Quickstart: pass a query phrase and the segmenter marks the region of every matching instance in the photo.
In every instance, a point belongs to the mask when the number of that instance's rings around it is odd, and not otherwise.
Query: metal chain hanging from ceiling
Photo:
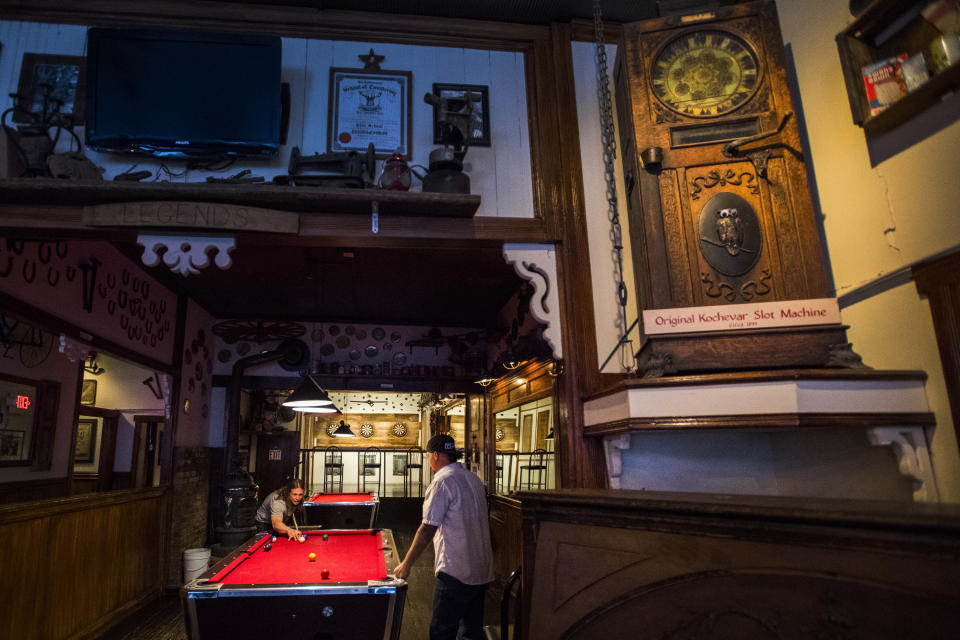
[[[593,0],[593,15],[596,50],[596,77],[603,150],[604,174],[608,207],[608,217],[611,226],[610,235],[613,251],[614,267],[614,282],[617,293],[618,309],[617,324],[621,334],[618,344],[621,366],[631,372],[635,366],[632,341],[627,338],[627,289],[623,278],[622,233],[619,217],[614,164],[616,157],[616,139],[613,121],[612,104],[609,87],[608,72],[600,4],[600,0]]]

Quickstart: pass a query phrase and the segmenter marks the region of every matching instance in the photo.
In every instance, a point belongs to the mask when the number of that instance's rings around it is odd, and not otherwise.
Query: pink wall
[[[176,446],[206,446],[208,441],[210,402],[214,358],[213,331],[214,318],[193,301],[188,301],[185,329],[183,361],[178,411]],[[185,409],[185,402],[189,402],[189,408]]]
[[[176,296],[144,272],[141,266],[129,259],[108,243],[92,241],[48,242],[28,242],[8,239],[0,243],[0,290],[37,308],[67,321],[95,335],[162,362],[171,364],[176,316]]]

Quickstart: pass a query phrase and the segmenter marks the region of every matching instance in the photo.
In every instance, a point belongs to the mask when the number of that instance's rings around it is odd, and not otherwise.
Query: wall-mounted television
[[[273,156],[278,152],[281,134],[281,38],[257,35],[147,29],[90,28],[87,42],[86,145],[94,150],[192,158]]]

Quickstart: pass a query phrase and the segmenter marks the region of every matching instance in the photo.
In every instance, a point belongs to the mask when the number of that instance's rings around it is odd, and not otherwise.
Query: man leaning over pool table
[[[302,514],[300,510],[305,493],[303,481],[295,478],[287,482],[284,486],[269,494],[258,509],[255,520],[258,532],[269,531],[279,536],[286,535],[288,539],[300,541],[300,533],[296,517],[299,511],[303,521]]]

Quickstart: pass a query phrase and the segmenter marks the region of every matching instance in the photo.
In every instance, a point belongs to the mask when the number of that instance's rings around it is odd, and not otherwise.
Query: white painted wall
[[[846,3],[829,0],[778,0],[780,23],[788,53],[793,57],[802,102],[801,106],[812,155],[811,162],[838,296],[877,281],[883,276],[960,246],[960,120],[960,95],[956,93],[899,128],[870,140],[853,124],[834,37],[852,21]],[[927,394],[938,424],[933,434],[931,452],[941,501],[960,502],[960,459],[927,300],[920,298],[911,282],[842,309],[849,326],[848,337],[867,364],[880,369],[922,369],[928,373]]]
[[[533,217],[533,203],[523,57],[522,53],[436,47],[286,38],[282,39],[283,81],[291,84],[291,112],[287,143],[272,160],[239,162],[220,173],[229,176],[246,167],[269,181],[276,175],[286,175],[291,147],[298,146],[305,155],[326,151],[329,80],[329,67],[363,68],[357,57],[373,48],[377,54],[387,56],[381,65],[386,70],[412,71],[412,164],[428,165],[428,155],[433,148],[432,107],[422,101],[435,82],[489,85],[492,147],[471,147],[465,159],[465,170],[471,179],[471,192],[483,196],[477,216]],[[86,55],[86,27],[0,21],[0,41],[4,46],[0,62],[0,94],[6,102],[8,93],[16,92],[23,52]],[[137,164],[138,170],[147,169],[157,172],[161,165],[158,160],[87,152],[87,156],[104,169],[107,180]],[[187,171],[177,176],[162,174],[160,179],[177,182],[202,182],[211,172]],[[185,162],[166,160],[166,165],[177,174],[184,170]],[[419,190],[419,181],[415,179],[413,190]],[[76,130],[82,139],[82,127]]]

